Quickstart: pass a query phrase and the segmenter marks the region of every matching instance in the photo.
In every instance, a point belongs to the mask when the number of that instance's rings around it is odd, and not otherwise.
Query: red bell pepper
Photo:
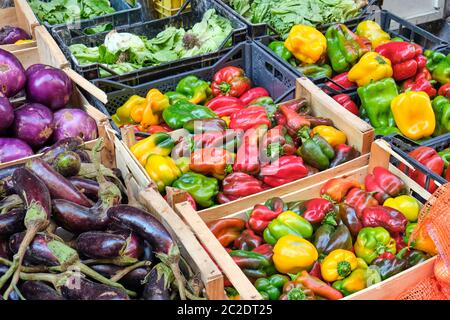
[[[245,108],[245,104],[241,102],[238,98],[231,96],[218,96],[210,100],[204,105],[209,108],[213,111],[220,117],[229,116],[238,111]]]
[[[272,187],[277,187],[285,184],[302,178],[308,175],[308,170],[304,164],[303,159],[293,155],[288,156],[283,156],[269,164],[263,166],[260,173],[263,178],[263,182],[268,185]]]
[[[450,82],[446,84],[441,86],[438,92],[439,97],[440,96],[443,96],[449,98],[450,100]]]
[[[339,94],[334,96],[333,95],[333,99],[346,109],[352,113],[358,116],[359,116],[359,110],[357,105],[356,104],[348,94]]]
[[[237,152],[235,162],[233,168],[234,172],[242,172],[250,174],[257,174],[260,170],[259,154],[259,150],[258,146],[260,140],[267,130],[267,125],[261,125],[260,127],[254,128],[249,129],[244,135],[242,142]]]
[[[260,158],[262,163],[267,163],[281,156],[286,155],[292,155],[296,153],[297,149],[294,143],[292,138],[287,134],[287,129],[281,125],[277,125],[277,126],[271,129],[264,135],[260,149]]]
[[[266,189],[261,181],[252,176],[242,172],[233,172],[224,179],[222,183],[223,189],[223,194],[228,197],[239,198],[247,196],[264,191]]]
[[[407,245],[404,241],[404,238],[402,233],[392,233],[391,236],[396,242],[396,249],[397,253],[399,252],[406,247],[407,247]]]
[[[356,84],[348,79],[348,72],[347,72],[336,75],[332,78],[331,81],[325,83],[326,86],[331,89],[340,92],[340,91],[354,87],[356,87]],[[327,93],[330,91],[326,89],[323,91]]]
[[[305,126],[309,127],[311,125],[310,121],[305,118],[307,117],[302,116],[288,106],[287,105],[283,105],[279,107],[280,112],[283,114],[286,119],[286,123],[285,125],[288,131],[288,133],[292,136],[297,136],[298,131],[303,127]]]
[[[233,246],[238,250],[252,251],[254,249],[262,245],[263,241],[262,237],[258,236],[254,231],[250,229],[245,229],[241,234],[234,242]]]
[[[232,66],[230,66],[221,69],[214,75],[212,84],[211,85],[212,92],[214,96],[231,96],[239,98],[241,96],[251,88],[251,80],[245,76],[245,73],[243,69]]]
[[[273,246],[269,244],[263,244],[254,249],[252,251],[260,254],[267,258],[270,262],[272,262],[273,252]]]
[[[227,247],[237,239],[245,228],[245,221],[241,219],[235,218],[225,218],[227,219],[222,219],[209,222],[207,225],[210,230],[213,234],[219,241],[223,247]]]
[[[421,146],[410,152],[409,155],[410,156],[438,175],[442,176],[444,169],[444,161],[439,155],[435,149],[425,146]],[[418,170],[413,169],[409,169],[408,175],[422,187],[426,188],[426,183],[427,175],[426,175]],[[437,190],[437,185],[431,180],[427,190],[431,193]],[[403,163],[398,166],[400,170],[406,173],[406,167]]]
[[[380,226],[384,228],[391,233],[402,233],[405,231],[406,225],[408,221],[404,215],[396,209],[384,206],[376,205],[377,206],[366,207],[363,211],[361,220],[364,227],[376,227]]]
[[[418,72],[415,77],[409,79],[404,82],[402,87],[403,91],[411,90],[417,92],[421,91],[426,92],[432,99],[436,95],[437,91],[434,87],[432,81],[432,77],[430,73],[426,68],[421,68]]]
[[[400,178],[393,174],[388,170],[382,167],[375,167],[372,174],[368,174],[365,179],[365,189],[366,191],[374,194],[374,198],[381,204],[389,198],[398,196],[406,193],[407,189],[406,184]]]
[[[270,95],[268,91],[265,88],[261,87],[256,87],[249,90],[242,95],[239,99],[244,106],[248,106],[249,105],[254,101],[262,97],[269,97]]]
[[[335,156],[333,160],[332,160],[330,164],[330,168],[333,168],[339,165],[354,159],[360,156],[360,152],[353,147],[349,145],[345,144],[339,144],[334,148],[335,154]]]
[[[370,194],[359,188],[354,187],[350,190],[347,195],[345,199],[345,203],[350,206],[354,208],[358,217],[358,218],[362,218],[362,214],[365,208],[379,205],[378,201]]]
[[[320,193],[322,197],[329,199],[335,202],[340,203],[348,193],[350,189],[355,188],[359,188],[360,184],[356,181],[343,178],[334,178],[329,180],[325,183],[321,189]]]
[[[423,51],[420,46],[407,42],[389,42],[376,47],[375,51],[390,60],[393,68],[393,78],[397,81],[402,81],[414,77],[417,73],[419,69],[425,67],[426,61],[422,55]]]
[[[305,205],[305,210],[302,216],[311,223],[316,224],[324,222],[333,225],[337,225],[335,218],[335,212],[334,205],[328,200],[321,198],[316,198],[307,201]]]
[[[323,281],[322,275],[321,272],[321,266],[319,261],[316,261],[313,265],[313,266],[309,272],[309,275],[317,278]]]
[[[253,128],[261,125],[265,125],[269,127],[271,126],[271,122],[267,114],[266,109],[262,106],[252,106],[247,108],[240,110],[232,114],[230,118],[230,122],[229,127],[232,129],[240,129],[246,131],[251,128]]]
[[[234,152],[235,146],[240,144],[240,140],[241,141],[245,131],[238,129],[240,130],[213,131],[210,131],[198,134],[195,134],[192,138],[195,148],[199,149],[202,148],[224,148],[231,152]]]
[[[232,172],[232,165],[235,155],[226,150],[221,148],[203,148],[194,150],[191,154],[189,167],[192,171],[206,175],[212,175],[217,179],[222,180],[228,173]]]
[[[255,232],[261,235],[271,221],[278,217],[278,215],[282,213],[282,208],[274,208],[272,209],[264,205],[258,204],[254,206],[254,207],[250,214],[248,222],[248,227]]]

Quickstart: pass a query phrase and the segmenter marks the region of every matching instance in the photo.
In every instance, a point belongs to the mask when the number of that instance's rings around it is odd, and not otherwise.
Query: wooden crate
[[[274,197],[280,196],[308,186],[319,180],[322,181],[334,176],[358,167],[361,167],[368,164],[368,158],[367,154],[374,139],[374,130],[366,123],[358,117],[354,115],[343,113],[341,106],[336,107],[332,102],[336,103],[334,100],[325,94],[307,78],[302,78],[298,80],[296,97],[299,99],[305,99],[311,108],[314,115],[331,118],[337,128],[346,133],[348,139],[348,143],[361,152],[362,156],[333,168],[322,171],[311,176],[300,179],[287,184],[220,205],[198,211],[200,215],[203,219],[213,220],[230,212],[240,211],[261,202],[269,196]],[[135,143],[134,132],[130,127],[122,132],[123,139],[127,141],[127,145],[132,145]],[[176,142],[180,136],[188,134],[186,130],[182,129],[170,133]],[[143,167],[139,165],[146,176],[150,180]],[[286,104],[293,102],[289,101]]]
[[[204,246],[239,293],[242,299],[262,299],[254,287],[242,272],[216,238],[209,230],[205,222],[212,220],[193,210],[192,206],[186,201],[179,203],[184,198],[180,196],[176,199],[171,199],[176,211],[191,228]],[[424,199],[428,199],[430,194],[398,169],[390,164],[390,155],[397,156],[384,140],[377,140],[372,146],[369,163],[359,167],[355,167],[345,172],[341,172],[321,180],[317,179],[314,184],[310,185],[280,196],[286,202],[306,200],[319,196],[321,187],[330,177],[344,177],[357,180],[363,183],[365,176],[377,166],[385,167],[405,181],[408,187]],[[392,299],[398,296],[409,285],[418,282],[418,278],[430,273],[434,258],[430,260],[403,272],[374,286],[368,288],[345,298],[345,300],[360,299]],[[253,208],[252,204],[238,211],[223,212],[222,216],[217,216],[213,219],[234,217],[244,219],[248,218],[246,213]],[[273,195],[269,193],[260,203],[270,199]],[[405,160],[400,160],[406,164]]]
[[[0,49],[11,51],[21,50],[24,49],[34,47],[36,46],[36,39],[34,33],[34,28],[40,25],[31,9],[26,2],[26,0],[15,0],[15,7],[0,9],[0,28],[6,26],[10,26],[19,27],[28,33],[32,37],[33,41],[29,43],[20,44],[0,45]]]

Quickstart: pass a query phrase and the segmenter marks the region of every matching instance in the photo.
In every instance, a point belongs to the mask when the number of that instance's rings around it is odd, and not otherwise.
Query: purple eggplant
[[[52,164],[56,157],[62,153],[69,151],[76,151],[80,148],[83,143],[83,140],[75,137],[63,139],[55,143],[51,147],[47,147],[39,151],[44,153],[41,158],[45,162]]]
[[[84,194],[90,199],[94,201],[98,201],[99,184],[98,182],[93,180],[77,177],[70,177],[69,180],[76,188]]]
[[[1,276],[6,273],[9,269],[9,267],[5,265],[1,264],[0,265],[0,276]],[[1,258],[1,254],[0,256]]]
[[[28,40],[32,38],[27,34],[27,32],[26,31],[19,27],[6,25],[0,28],[0,45],[4,45],[13,44],[20,40]]]
[[[59,288],[64,298],[71,300],[128,300],[130,299],[124,290],[116,288],[102,284],[95,283],[83,277],[73,275]]]
[[[142,238],[148,241],[156,253],[169,254],[170,251],[175,244],[172,238],[167,230],[158,220],[148,213],[140,209],[126,205],[118,205],[111,208],[106,212],[111,221],[138,234]]]
[[[28,300],[65,300],[55,289],[45,283],[41,281],[25,281],[22,285],[20,289],[23,296]]]
[[[37,233],[44,230],[50,224],[51,206],[50,194],[44,182],[39,178],[30,170],[26,168],[20,168],[14,171],[13,177],[14,188],[16,192],[22,199],[26,206],[27,210],[24,221],[27,230],[22,241],[19,246],[17,254],[18,258],[10,268],[7,274],[0,278],[0,290],[13,274],[13,276],[9,286],[4,295],[6,299],[12,291],[19,280],[21,265],[27,249]]]
[[[24,158],[34,155],[32,148],[28,144],[21,140],[16,138],[6,138],[0,137],[0,163],[4,163]]]
[[[13,123],[14,136],[25,142],[33,148],[37,148],[42,146],[49,139],[53,132],[53,114],[51,110],[42,104],[36,103],[27,103],[14,110],[14,125]]]
[[[13,108],[9,101],[9,99],[5,97],[1,91],[0,92],[0,119],[2,119],[2,121],[0,121],[0,133],[2,133],[5,131],[13,124],[14,120],[14,113]]]
[[[53,165],[57,172],[59,172],[62,176],[67,177],[77,176],[81,166],[81,159],[79,155],[73,151],[66,151],[66,152],[59,154],[55,160]]]
[[[27,162],[26,167],[33,171],[33,173],[43,180],[47,187],[50,192],[52,199],[61,199],[69,201],[82,206],[90,207],[92,203],[86,196],[79,191],[65,178],[60,174],[54,170],[51,166],[38,157]]]
[[[100,202],[90,208],[85,207],[66,200],[53,200],[53,217],[60,226],[69,231],[77,234],[89,231],[96,231],[105,230],[109,223],[109,219],[104,210],[102,203]]]
[[[24,224],[24,220],[26,212],[24,209],[20,208],[18,209],[14,209],[4,214],[0,214],[0,236],[7,236],[17,232],[23,231],[25,228]]]
[[[0,258],[6,259],[10,259],[10,258],[12,255],[11,251],[9,249],[8,239],[4,239],[0,238]]]
[[[155,256],[153,250],[153,249],[150,244],[146,241],[144,239],[143,246],[143,253],[142,260],[147,261],[149,261],[153,263],[155,260]]]
[[[28,247],[25,254],[24,259],[25,262],[32,265],[55,266],[61,265],[58,259],[48,246],[48,242],[54,239],[48,235],[42,234],[37,234],[32,241]],[[9,248],[14,254],[17,253],[25,235],[25,233],[16,233],[10,237],[9,242]]]
[[[82,162],[85,163],[90,163],[91,161],[90,157],[87,151],[85,150],[78,149],[74,151],[79,155]]]
[[[163,268],[160,268],[161,265],[159,264],[152,269],[149,274],[147,278],[147,282],[145,285],[142,297],[143,300],[170,300],[170,293],[169,289],[166,285],[168,282],[168,276],[166,272],[164,272]]]
[[[23,164],[16,164],[18,165],[9,166],[5,168],[0,169],[0,179],[4,179],[7,178],[12,177],[13,174],[15,170],[24,166]]]
[[[150,267],[140,267],[131,271],[124,276],[119,281],[123,286],[139,293],[143,290],[144,282],[146,277],[150,271]],[[92,265],[90,266],[92,269],[106,277],[110,278],[112,277],[124,268],[119,266],[108,264],[98,264],[96,265]]]

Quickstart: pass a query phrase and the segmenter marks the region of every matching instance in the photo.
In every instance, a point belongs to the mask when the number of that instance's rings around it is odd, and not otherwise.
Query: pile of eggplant
[[[133,299],[156,300],[183,299],[202,299],[202,284],[180,255],[177,245],[166,228],[140,205],[130,190],[130,176],[123,178],[119,170],[106,168],[100,162],[99,156],[103,143],[101,138],[90,153],[84,150],[82,139],[68,138],[60,141],[45,152],[42,157],[32,159],[23,164],[0,170],[0,287],[1,299],[56,300],[126,300]]]

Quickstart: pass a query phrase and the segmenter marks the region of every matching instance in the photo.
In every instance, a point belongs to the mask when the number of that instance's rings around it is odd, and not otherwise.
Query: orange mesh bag
[[[410,238],[410,242],[419,235],[424,233],[428,234],[435,244],[439,253],[434,268],[434,276],[427,276],[412,288],[400,295],[398,299],[405,300],[446,300],[450,299],[450,273],[449,269],[450,265],[450,183],[440,187],[430,198],[422,209],[417,226]]]

